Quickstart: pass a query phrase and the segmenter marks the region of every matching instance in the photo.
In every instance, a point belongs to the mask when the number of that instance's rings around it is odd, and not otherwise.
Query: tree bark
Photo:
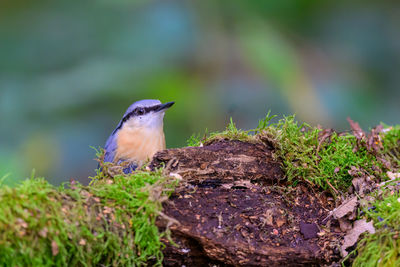
[[[216,264],[222,266],[248,266],[285,265],[296,266],[330,264],[340,259],[338,243],[343,234],[337,227],[337,222],[326,219],[335,204],[324,195],[313,192],[311,187],[304,185],[289,187],[281,169],[281,162],[274,158],[274,150],[270,143],[262,142],[247,142],[227,140],[217,140],[202,147],[192,147],[166,150],[156,153],[149,167],[154,168],[164,166],[167,173],[182,177],[182,181],[168,201],[163,204],[163,213],[179,222],[170,226],[174,244],[165,239],[164,266],[197,266],[201,264]],[[160,228],[165,228],[168,222],[160,217],[158,224]]]

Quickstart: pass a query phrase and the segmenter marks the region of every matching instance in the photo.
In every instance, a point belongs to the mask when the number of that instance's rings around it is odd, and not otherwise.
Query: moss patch
[[[400,167],[400,125],[396,125],[398,126],[386,126],[387,130],[380,134],[381,138],[382,138],[383,150],[382,152],[385,157],[391,164],[394,168],[399,169]]]
[[[353,264],[355,266],[400,266],[400,183],[400,178],[390,180],[380,187],[384,189],[379,189],[371,194],[372,200],[364,204],[363,212],[366,214],[362,216],[369,220],[373,220],[376,233],[366,235],[359,243],[357,250],[357,256]],[[387,127],[388,130],[380,134],[383,146],[382,155],[389,161],[395,175],[399,176],[400,158],[400,125],[393,127]]]
[[[96,266],[100,265],[112,266],[143,265],[150,260],[157,265],[161,265],[162,259],[160,236],[164,236],[155,225],[156,218],[161,210],[161,202],[167,198],[176,182],[170,178],[163,177],[159,172],[137,172],[129,176],[118,175],[111,179],[99,179],[95,177],[90,187],[86,187],[74,183],[68,188],[63,187],[55,188],[43,179],[37,179],[31,178],[15,188],[4,186],[0,187],[0,230],[0,266]]]
[[[209,143],[219,139],[240,140],[240,141],[251,142],[255,140],[254,136],[250,134],[255,130],[251,130],[245,131],[237,128],[231,117],[230,122],[224,131],[220,132],[215,132],[208,134],[207,130],[203,136],[199,135],[192,135],[187,142],[187,146],[199,146],[202,144]]]
[[[203,143],[210,143],[217,139],[231,139],[252,142],[267,142],[272,143],[275,148],[275,153],[283,162],[283,169],[290,183],[295,185],[300,181],[305,181],[313,185],[318,186],[324,190],[330,190],[332,194],[337,195],[346,191],[350,185],[353,177],[349,172],[352,168],[358,170],[367,172],[373,177],[380,177],[383,169],[382,163],[369,151],[364,147],[358,145],[357,140],[355,136],[347,133],[340,134],[330,130],[323,130],[304,123],[300,124],[295,120],[295,116],[291,116],[285,117],[276,123],[270,123],[274,117],[269,114],[260,122],[257,128],[246,131],[237,129],[232,119],[225,131],[208,134],[205,134],[203,138],[193,136],[188,140],[188,145],[193,146],[197,146]],[[386,134],[384,140],[385,150],[389,150],[393,151],[393,144],[400,140],[395,138],[390,134]]]
[[[289,181],[295,182],[303,179],[312,184],[320,187],[324,190],[330,190],[334,195],[345,192],[350,185],[353,177],[349,172],[352,168],[368,172],[373,177],[379,177],[382,165],[373,154],[363,147],[357,147],[357,141],[355,136],[347,133],[339,134],[331,130],[324,130],[313,127],[306,124],[298,124],[293,115],[280,120],[277,124],[269,126],[265,130],[267,135],[271,136],[275,141],[278,156],[283,160],[283,167]]]
[[[378,198],[377,200],[370,203],[364,210],[366,214],[365,217],[369,220],[373,219],[376,233],[367,235],[359,242],[358,249],[358,254],[353,264],[355,266],[400,266],[400,241],[399,237],[400,233],[400,194],[398,190],[386,189]],[[395,181],[395,183],[399,183],[399,181]]]

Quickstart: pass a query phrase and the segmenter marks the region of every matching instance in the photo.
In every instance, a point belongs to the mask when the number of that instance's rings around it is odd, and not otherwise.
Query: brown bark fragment
[[[207,146],[201,147],[191,147],[180,149],[172,149],[159,152],[155,155],[151,164],[153,168],[164,163],[169,171],[180,174],[188,182],[192,182],[198,184],[204,182],[220,184],[225,183],[231,183],[241,179],[271,184],[283,178],[283,173],[280,167],[280,162],[272,158],[272,148],[260,143],[255,144],[238,141],[217,141]]]

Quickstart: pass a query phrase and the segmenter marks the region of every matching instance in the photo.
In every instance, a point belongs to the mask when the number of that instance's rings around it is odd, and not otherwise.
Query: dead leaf
[[[275,219],[276,223],[276,224],[278,227],[279,228],[286,223],[286,222],[285,218],[279,216]]]
[[[367,193],[371,192],[374,186],[374,185],[371,178],[364,176],[362,177],[357,177],[352,180],[352,183],[355,190],[358,194],[362,197]]]
[[[80,238],[79,245],[83,245],[82,246],[86,245],[86,240],[82,238],[81,240]]]
[[[83,197],[88,198],[92,196],[93,195],[89,192],[85,190],[83,190],[80,192]]]
[[[270,225],[268,226],[273,226],[273,211],[272,209],[268,209],[263,215],[263,217],[261,217],[261,221],[265,224]]]
[[[59,248],[57,243],[53,240],[51,244],[52,251],[52,255],[55,256],[59,253]]]
[[[17,222],[21,227],[26,229],[27,227],[28,229],[28,224],[22,219],[21,218],[17,218]]]
[[[343,217],[350,213],[353,213],[355,210],[358,204],[358,201],[356,196],[346,200],[337,208],[335,208],[332,212],[332,216],[333,214],[334,218],[338,219]]]
[[[39,231],[39,235],[44,238],[48,237],[47,236],[48,231],[47,227],[44,227],[43,229]]]
[[[182,180],[183,179],[181,175],[180,174],[171,172],[169,175],[169,176],[173,177],[178,180]]]
[[[391,169],[392,167],[391,168],[391,163],[387,160],[384,158],[380,156],[377,156],[377,158],[387,169]]]
[[[320,132],[319,131],[318,138],[318,146],[316,152],[318,153],[322,144],[326,141],[329,141],[326,143],[330,143],[330,138],[334,131],[333,129],[325,129]]]
[[[367,149],[376,153],[380,151],[383,147],[380,135],[378,134],[381,133],[383,130],[383,126],[381,125],[379,125],[372,129],[370,134],[368,136],[367,145]]]
[[[365,133],[362,129],[357,122],[355,122],[348,117],[347,119],[352,129],[354,136],[360,141],[364,139],[365,137]]]
[[[334,130],[332,129],[323,129],[318,135],[318,139],[319,143],[322,143],[323,142],[328,138],[334,133]]]
[[[112,213],[112,208],[105,206],[104,206],[103,210],[103,214],[108,214]]]
[[[346,232],[350,230],[352,227],[352,223],[346,218],[339,218],[338,220],[340,225],[340,229],[342,232]]]
[[[361,234],[367,231],[372,234],[376,233],[375,232],[375,229],[372,221],[368,222],[367,223],[365,219],[361,219],[354,222],[354,226],[347,234],[344,238],[343,245],[342,243],[341,250],[342,256],[344,257],[348,255],[348,252],[345,250],[350,247],[351,247],[356,243],[358,239]]]
[[[359,172],[360,172],[355,166],[351,166],[350,170],[348,172],[350,175],[354,177],[359,176]]]
[[[395,173],[388,171],[387,174],[389,179],[392,180],[399,178],[400,178],[400,173]]]

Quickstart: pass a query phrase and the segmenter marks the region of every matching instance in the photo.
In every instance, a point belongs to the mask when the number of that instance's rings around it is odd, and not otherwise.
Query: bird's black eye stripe
[[[145,107],[138,107],[136,108],[125,116],[122,120],[122,123],[126,122],[128,120],[133,116],[139,116],[144,115],[151,112],[151,111],[155,111],[159,109],[160,105],[155,105],[157,106]]]
[[[139,107],[135,109],[135,114],[138,115],[144,115],[145,113],[145,109],[141,107]]]
[[[160,108],[161,104],[159,105],[157,105],[149,107],[138,107],[123,117],[120,124],[119,125],[114,131],[114,133],[120,129],[124,123],[132,117],[135,116],[139,116],[144,115],[153,111],[158,111]]]
[[[143,115],[149,113],[153,111],[157,111],[160,105],[155,105],[157,106],[145,107],[138,107],[133,111],[135,115]]]
[[[125,116],[122,120],[122,122],[124,122],[131,118],[133,116],[140,116],[148,113],[153,110],[155,109],[152,107],[147,108],[143,107],[138,107],[136,108]]]

